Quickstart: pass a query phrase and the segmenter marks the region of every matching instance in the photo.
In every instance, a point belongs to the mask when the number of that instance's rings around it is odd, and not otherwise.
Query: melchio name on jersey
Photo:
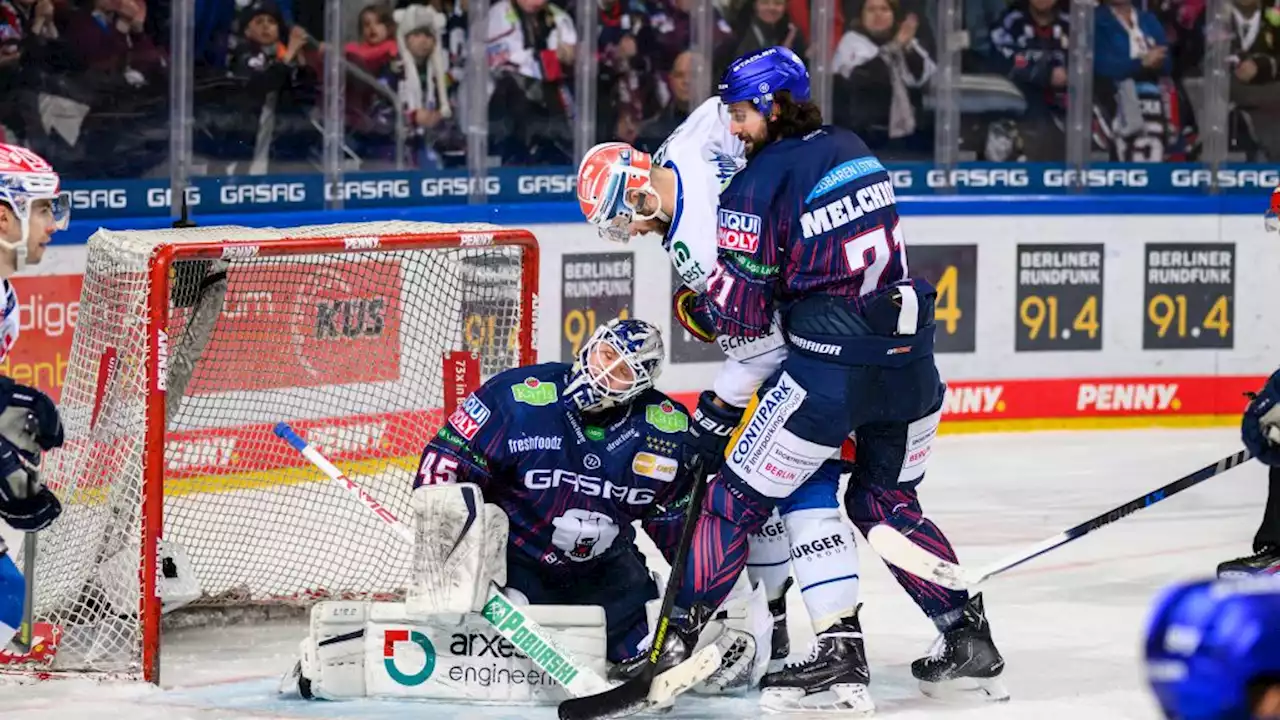
[[[801,215],[801,225],[804,238],[809,238],[829,232],[861,218],[867,214],[895,203],[896,201],[891,181],[885,180],[857,190],[853,196],[845,195],[829,203]]]
[[[608,480],[560,469],[551,470],[545,469],[534,469],[526,472],[524,479],[525,487],[531,490],[546,490],[561,487],[569,487],[575,492],[591,497],[608,498],[631,505],[645,505],[653,502],[655,495],[653,490],[645,488],[633,488],[614,484]]]

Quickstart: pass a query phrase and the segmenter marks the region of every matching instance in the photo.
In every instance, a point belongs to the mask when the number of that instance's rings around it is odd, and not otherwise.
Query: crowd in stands
[[[75,178],[118,178],[168,174],[170,3],[159,0],[0,0],[0,137],[32,146]],[[572,165],[576,113],[575,56],[580,46],[575,3],[591,1],[597,14],[596,139],[620,139],[653,150],[692,109],[691,14],[700,0],[491,0],[485,24],[490,162],[505,165]],[[321,143],[325,56],[323,3],[288,0],[196,0],[193,147],[203,173],[256,174],[318,168]],[[346,76],[344,153],[356,169],[464,167],[466,163],[468,14],[468,0],[351,0],[341,50]],[[1094,14],[1093,157],[1124,162],[1196,161],[1201,147],[1196,117],[1204,111],[1206,0],[1100,0]],[[1071,24],[1068,0],[962,0],[961,11],[966,37],[957,96],[961,112],[961,160],[1062,161],[1065,155]],[[934,156],[937,3],[932,0],[836,0],[830,51],[834,90],[830,122],[854,129],[886,158],[928,160]],[[1226,0],[1230,7],[1230,158],[1262,162],[1280,160],[1280,0]],[[713,78],[740,54],[775,45],[786,45],[807,59],[816,57],[809,0],[713,0]]]

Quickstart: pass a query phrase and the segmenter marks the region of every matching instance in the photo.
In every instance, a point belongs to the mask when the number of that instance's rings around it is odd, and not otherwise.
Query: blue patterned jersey
[[[906,252],[898,221],[895,196],[889,174],[855,133],[828,125],[801,138],[784,139],[767,145],[736,175],[720,197],[717,227],[718,258],[705,295],[697,309],[708,314],[719,334],[757,336],[767,330],[776,310],[785,310],[789,303],[817,294],[858,298],[907,279]]]
[[[586,416],[567,406],[562,394],[570,364],[548,363],[502,371],[469,396],[425,448],[414,486],[454,481],[478,483],[487,501],[502,507],[510,521],[509,546],[534,560],[569,571],[591,567],[595,561],[626,549],[634,542],[633,520],[641,520],[646,531],[667,556],[675,547],[683,514],[678,504],[691,486],[681,452],[689,418],[684,407],[656,390],[649,390],[628,406]]]

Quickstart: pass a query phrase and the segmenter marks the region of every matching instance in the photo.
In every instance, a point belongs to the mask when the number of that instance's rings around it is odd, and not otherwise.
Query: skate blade
[[[1009,700],[1010,695],[1000,678],[976,678],[966,677],[939,682],[920,681],[920,691],[929,698],[947,701],[977,701],[1000,702]]]
[[[842,717],[866,717],[875,713],[875,706],[866,685],[856,684],[838,684],[825,691],[809,694],[798,688],[767,688],[763,690],[759,702],[761,709],[767,714],[785,714],[798,712],[820,714],[827,713],[838,714]]]

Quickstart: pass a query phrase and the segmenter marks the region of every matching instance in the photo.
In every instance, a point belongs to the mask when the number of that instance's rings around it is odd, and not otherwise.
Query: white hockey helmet
[[[49,200],[55,228],[62,231],[68,226],[70,215],[69,195],[61,190],[59,177],[50,164],[34,152],[19,146],[0,144],[0,203],[7,205],[17,218],[21,229],[21,236],[18,242],[12,243],[0,238],[0,247],[15,251],[16,268],[20,270],[25,266],[28,250],[27,243],[30,235],[32,211],[36,201]]]
[[[602,238],[625,244],[630,240],[629,226],[632,222],[654,219],[670,222],[671,218],[661,210],[661,199],[651,183],[652,156],[623,142],[609,142],[596,145],[586,152],[579,166],[577,185],[580,207],[586,220],[596,226]],[[641,198],[651,194],[655,200],[655,209],[647,214],[642,212],[643,199],[633,202],[627,198],[631,191],[639,191]]]

